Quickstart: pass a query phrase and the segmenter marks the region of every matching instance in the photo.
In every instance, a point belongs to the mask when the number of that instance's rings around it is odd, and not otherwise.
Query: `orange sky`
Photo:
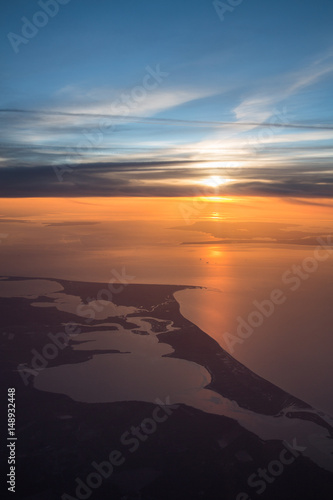
[[[96,198],[13,198],[1,199],[0,206],[0,213],[2,218],[18,218],[38,222],[87,221],[138,220],[177,220],[187,222],[199,220],[247,220],[281,222],[293,221],[302,224],[312,224],[319,225],[333,221],[332,209],[333,201],[328,199],[297,199],[265,197],[236,197],[228,198],[224,197],[178,198],[137,198],[133,197],[107,198],[100,197]]]

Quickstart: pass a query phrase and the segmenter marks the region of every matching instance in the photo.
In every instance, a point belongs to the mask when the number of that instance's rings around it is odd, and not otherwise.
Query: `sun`
[[[212,176],[207,179],[205,179],[202,183],[203,185],[211,187],[218,187],[227,183],[230,182],[230,179],[223,178],[218,176]]]

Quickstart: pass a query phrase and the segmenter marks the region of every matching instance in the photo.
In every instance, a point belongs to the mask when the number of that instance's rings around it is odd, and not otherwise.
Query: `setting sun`
[[[218,176],[211,176],[210,178],[206,179],[202,182],[203,185],[215,188],[230,182],[230,179],[223,178]]]

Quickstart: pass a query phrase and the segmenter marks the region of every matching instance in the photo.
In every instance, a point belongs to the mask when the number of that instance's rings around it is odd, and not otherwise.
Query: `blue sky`
[[[68,0],[44,2],[15,0],[3,6],[0,24],[1,40],[0,165],[0,196],[53,195],[195,195],[204,185],[214,185],[221,193],[268,194],[330,197],[332,192],[332,147],[333,129],[332,108],[333,43],[332,26],[333,3],[327,0],[305,1],[232,0],[223,17],[219,6],[205,0],[159,2]]]

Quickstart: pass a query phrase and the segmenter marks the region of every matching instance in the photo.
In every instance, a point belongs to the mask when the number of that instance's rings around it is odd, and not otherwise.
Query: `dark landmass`
[[[243,238],[241,239],[227,239],[227,238],[219,240],[194,241],[190,241],[182,242],[181,245],[210,245],[214,244],[221,245],[237,245],[242,244],[261,245],[275,245],[273,244],[282,245],[289,245],[312,246],[318,246],[318,239],[314,237],[305,237],[301,239],[267,239],[263,238],[247,239]]]
[[[31,375],[25,384],[17,366],[30,366],[33,349],[40,352],[49,340],[47,334],[62,331],[65,323],[81,324],[81,333],[90,332],[93,325],[101,331],[112,329],[102,324],[109,322],[118,323],[126,329],[134,329],[138,326],[131,322],[131,315],[87,322],[68,312],[60,311],[54,307],[32,307],[33,298],[0,298],[1,328],[1,409],[7,409],[6,399],[8,386],[16,388],[16,454],[16,494],[7,493],[4,478],[1,483],[9,497],[30,500],[50,500],[64,498],[168,500],[222,500],[243,500],[260,498],[264,500],[313,500],[333,497],[333,474],[300,453],[274,477],[269,473],[270,481],[261,480],[265,491],[259,493],[260,487],[248,486],[249,477],[279,459],[286,445],[279,439],[264,440],[244,428],[235,420],[226,416],[210,414],[183,404],[173,407],[166,401],[159,411],[168,417],[132,451],[121,443],[121,436],[133,426],[138,427],[155,413],[158,404],[136,401],[94,404],[78,402],[65,395],[36,390],[33,384],[36,375]],[[212,378],[209,389],[258,414],[277,416],[285,409],[293,406],[298,410],[285,415],[289,418],[309,420],[330,431],[332,438],[333,430],[329,423],[308,405],[259,377],[235,360],[211,338],[180,315],[178,304],[172,294],[186,287],[157,285],[130,285],[112,297],[115,304],[140,308],[136,316],[150,317],[150,326],[158,335],[159,342],[171,345],[175,351],[167,356],[191,361],[206,367]],[[78,477],[86,486],[89,475],[96,470],[92,464],[107,461],[112,450],[118,450],[125,460],[107,477],[102,477],[100,486],[76,491]],[[94,350],[74,350],[75,344],[81,340],[78,334],[55,358],[48,361],[48,367],[85,362],[95,354]],[[80,296],[85,303],[89,297],[96,297],[105,284],[52,280],[63,285],[65,294]],[[5,410],[1,419],[3,444],[7,435]],[[162,327],[171,321],[177,329],[169,331]],[[5,450],[2,470],[7,474],[7,454]],[[143,330],[137,329],[135,333],[144,336]],[[26,278],[10,278],[17,281]]]

